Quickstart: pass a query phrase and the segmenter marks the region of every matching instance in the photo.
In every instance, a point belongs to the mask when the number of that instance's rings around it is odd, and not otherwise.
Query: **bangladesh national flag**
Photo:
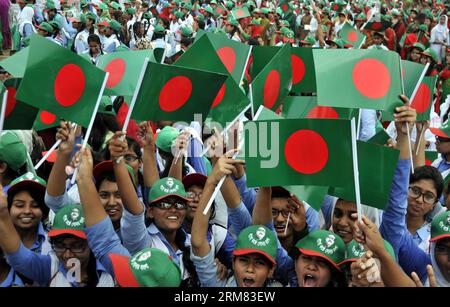
[[[247,183],[249,187],[299,185],[333,186],[345,187],[348,182],[352,182],[353,175],[350,121],[342,120],[316,119],[279,119],[275,120],[261,120],[245,123],[244,127],[245,143],[245,155],[247,174]]]
[[[200,114],[204,119],[209,112],[214,100],[227,77],[226,75],[200,70],[181,67],[173,65],[170,66],[163,64],[149,62],[132,114],[132,118],[138,120],[149,120],[158,121],[163,120],[186,121],[190,122],[194,120],[194,114]]]
[[[282,101],[287,97],[292,85],[292,72],[290,56],[291,54],[291,48],[289,44],[287,44],[282,47],[269,47],[257,48],[257,52],[253,56],[253,69],[263,66],[259,73],[252,79],[252,101],[254,110],[257,110],[260,105],[263,105],[269,109],[276,110]],[[266,50],[269,55],[275,52],[274,56],[264,65],[259,62],[263,61],[267,56],[258,56],[262,53],[265,53]]]
[[[368,143],[372,143],[377,145],[384,146],[390,138],[389,134],[383,129],[379,130],[374,136],[367,141]]]
[[[32,128],[33,124],[39,110],[16,99],[17,88],[18,88],[22,79],[11,78],[6,80],[3,85],[1,95],[2,99],[5,88],[8,92],[7,102],[5,114],[5,119],[3,129],[6,130],[28,130]]]
[[[220,123],[222,127],[227,127],[227,124],[232,123],[242,112],[246,110],[249,105],[249,100],[232,76],[236,66],[237,59],[249,56],[242,51],[251,51],[239,48],[240,54],[236,55],[234,47],[225,46],[216,50],[211,41],[209,35],[203,35],[200,39],[195,42],[178,60],[175,64],[182,67],[193,68],[227,75],[228,77],[213,100],[210,112],[206,122],[215,122]],[[237,78],[241,78],[241,73],[238,71]],[[240,63],[243,71],[245,63]]]
[[[0,66],[2,67],[9,73],[16,78],[23,78],[27,64],[27,62],[29,54],[29,49],[28,47],[23,49],[11,56],[1,61],[0,62]]]
[[[405,96],[409,97],[410,99],[419,81],[426,66],[421,64],[410,61],[402,60],[402,74],[404,86]]]
[[[373,15],[373,16],[367,23],[364,28],[364,29],[368,30],[381,32],[391,27],[392,26],[392,22],[385,16],[378,13],[377,13]]]
[[[128,96],[133,95],[140,75],[140,73],[146,57],[151,61],[155,62],[152,50],[142,50],[140,51],[132,51],[116,52],[109,54],[100,56],[98,64],[98,67],[109,73],[109,75],[104,93],[105,95]]]
[[[44,110],[40,110],[37,116],[33,125],[33,129],[37,131],[40,131],[60,126],[60,122],[55,114],[49,112]]]
[[[359,49],[364,43],[366,39],[366,36],[361,33],[347,22],[346,22],[341,30],[340,30],[338,34],[341,39],[347,44],[351,44],[354,48]]]
[[[312,48],[292,47],[291,50],[292,81],[292,87],[291,92],[295,94],[308,93],[312,93],[317,91],[316,86],[316,78],[314,66],[314,61],[313,57]]]
[[[419,121],[426,120],[430,120],[430,115],[431,109],[433,102],[435,87],[438,77],[439,76],[434,76],[430,77],[424,77],[413,100],[412,99],[411,106],[412,108],[416,109],[417,115],[417,120]]]
[[[438,158],[438,154],[439,155],[437,151],[425,151],[425,164],[428,165],[432,165],[432,163]],[[445,185],[446,187],[449,185]]]
[[[221,4],[217,4],[215,9],[214,10],[214,14],[216,17],[221,16],[225,11],[226,13],[226,11],[225,7]]]
[[[65,119],[76,123],[84,127],[88,126],[106,74],[101,70],[79,56],[68,50],[40,36],[34,35],[31,39],[29,55],[26,71],[17,93],[17,99],[37,108],[45,110]]]
[[[377,208],[382,210],[386,207],[388,200],[392,184],[394,172],[397,165],[399,155],[399,151],[388,147],[376,145],[368,142],[357,141],[358,160],[360,187],[361,204]],[[330,188],[329,194],[349,201],[356,202],[354,183],[353,179],[347,182],[347,187],[341,188],[340,187]]]
[[[290,119],[311,118],[339,119],[350,119],[359,117],[359,109],[354,109],[331,107],[319,106],[317,103],[317,97],[313,96],[288,96],[284,102],[282,112],[283,117]]]
[[[318,105],[337,107],[356,108],[382,110],[386,110],[391,117],[384,120],[393,120],[394,108],[403,104],[398,95],[403,94],[400,64],[400,58],[398,54],[394,52],[381,50],[356,50],[314,50],[313,52],[316,75],[318,100]]]
[[[232,11],[232,16],[237,20],[251,16],[251,15],[247,8],[245,7],[234,7]]]

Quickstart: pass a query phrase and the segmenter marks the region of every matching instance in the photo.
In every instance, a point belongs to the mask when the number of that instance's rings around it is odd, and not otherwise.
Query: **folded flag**
[[[430,114],[434,96],[435,88],[438,76],[433,76],[431,77],[424,77],[413,100],[411,102],[411,107],[416,109],[417,115],[417,120],[420,121],[426,120],[430,120]]]
[[[317,96],[288,96],[284,102],[282,112],[283,117],[290,119],[311,118],[339,119],[351,119],[355,117],[357,119],[359,116],[359,109],[352,109],[335,107],[331,107],[319,106],[317,103]]]
[[[16,78],[23,78],[27,64],[27,62],[29,54],[29,48],[28,47],[22,49],[18,52],[11,56],[1,61],[0,62],[0,66],[2,67],[9,73]]]
[[[344,43],[352,45],[354,48],[359,49],[364,43],[366,39],[366,36],[361,33],[347,22],[346,22],[338,34],[340,38],[344,41]]]
[[[342,50],[314,50],[313,52],[317,86],[318,104],[324,106],[368,109],[385,110],[391,116],[384,119],[392,121],[395,107],[403,105],[399,95],[403,94],[399,55],[395,52],[379,50]]]
[[[383,129],[379,130],[374,136],[367,141],[368,143],[372,143],[378,145],[383,146],[387,143],[390,138],[389,134]]]
[[[42,37],[34,35],[31,38],[27,68],[23,79],[17,92],[16,99],[24,102],[39,109],[45,110],[54,114],[61,118],[74,122],[84,127],[88,126],[95,107],[96,102],[105,78],[105,72],[103,71],[69,50]]]
[[[348,182],[353,182],[353,170],[351,146],[351,134],[350,121],[344,120],[316,119],[279,119],[275,120],[261,120],[244,123],[246,168],[248,172],[247,183],[249,187],[299,185],[334,186],[346,186]]]
[[[109,75],[104,92],[104,95],[132,96],[133,94],[140,75],[141,69],[147,56],[150,61],[156,62],[152,50],[142,50],[140,51],[130,51],[116,52],[100,56],[98,64],[98,67],[107,72],[109,72]]]
[[[419,81],[425,67],[426,66],[421,64],[410,61],[402,60],[402,75],[404,84],[404,88],[405,96],[409,97],[410,99],[412,95],[416,86]]]
[[[60,126],[60,122],[55,114],[49,112],[44,110],[40,110],[37,116],[33,125],[33,129],[37,131],[40,131]]]
[[[291,92],[295,94],[307,93],[311,93],[316,92],[316,78],[314,66],[313,49],[311,48],[292,47],[291,50],[292,81],[292,87]]]
[[[149,120],[158,121],[163,120],[186,121],[190,122],[194,120],[194,115],[199,113],[204,119],[209,112],[214,100],[227,77],[226,75],[206,71],[187,68],[171,65],[172,66],[150,62],[147,67],[131,118],[138,120]]]
[[[16,99],[17,88],[18,88],[22,79],[9,78],[4,83],[4,87],[2,87],[1,97],[3,97],[4,89],[8,90],[7,105],[6,104],[5,119],[3,129],[6,130],[28,130],[32,128],[36,117],[39,110]]]

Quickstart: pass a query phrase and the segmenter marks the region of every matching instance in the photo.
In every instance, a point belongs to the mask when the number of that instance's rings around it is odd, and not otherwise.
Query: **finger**
[[[407,96],[403,95],[400,95],[400,99],[407,105],[411,104],[410,103],[410,102]]]
[[[412,272],[411,277],[415,283],[417,287],[423,287],[423,285],[417,274],[414,272]]]
[[[429,278],[430,287],[437,287],[437,283],[433,268],[431,265],[427,265],[427,274]]]
[[[232,149],[228,151],[225,153],[225,155],[226,157],[231,158],[235,153],[239,152],[239,149]],[[236,159],[235,161],[237,161]]]

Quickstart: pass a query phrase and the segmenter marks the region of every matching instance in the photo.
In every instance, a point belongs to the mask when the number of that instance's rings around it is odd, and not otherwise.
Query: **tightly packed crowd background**
[[[403,59],[429,65],[427,76],[439,75],[435,105],[429,121],[416,121],[416,114],[404,96],[405,106],[397,109],[396,119],[387,130],[391,136],[388,144],[401,151],[385,211],[363,205],[361,224],[357,220],[357,210],[354,202],[327,196],[319,212],[281,187],[247,188],[245,161],[231,158],[234,144],[242,137],[239,122],[223,136],[202,134],[201,127],[193,123],[189,130],[167,121],[141,123],[125,137],[117,118],[121,98],[103,98],[89,141],[89,149],[79,151],[85,131],[62,121],[60,127],[39,131],[5,131],[0,139],[0,286],[105,287],[121,286],[246,287],[297,287],[450,286],[450,210],[449,187],[443,182],[450,171],[450,127],[445,124],[450,108],[450,46],[449,27],[450,3],[438,0],[416,1],[264,1],[142,1],[138,0],[102,1],[19,1],[0,0],[0,14],[4,54],[16,52],[28,45],[31,34],[36,33],[90,59],[95,65],[100,55],[128,49],[166,49],[165,63],[171,63],[192,44],[199,30],[218,33],[245,44],[279,46],[290,43],[294,46],[321,48],[352,48],[337,36],[345,23],[349,23],[368,37],[361,48],[393,50],[399,53]],[[360,139],[368,139],[376,133],[377,111],[365,110],[362,114]],[[207,143],[213,148],[224,146],[224,155],[210,158],[188,156],[187,152],[196,146],[206,148]],[[377,6],[386,25],[381,32],[365,29],[371,10]],[[427,128],[417,154],[411,162],[405,121],[416,143],[422,127]],[[35,174],[33,167],[57,139],[61,141],[58,149]],[[202,213],[220,180],[225,176],[225,180],[207,215]],[[425,150],[438,152],[440,157],[431,165],[425,165]],[[237,19],[230,12],[237,7],[246,7],[251,16]],[[70,180],[78,166],[76,182]],[[2,71],[3,81],[11,76]],[[414,174],[410,174],[412,162],[415,168]]]

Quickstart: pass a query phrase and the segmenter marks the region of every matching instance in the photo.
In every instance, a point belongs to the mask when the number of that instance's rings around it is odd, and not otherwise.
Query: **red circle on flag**
[[[327,164],[329,153],[327,144],[320,134],[312,130],[299,130],[290,135],[285,144],[284,153],[288,165],[296,171],[303,174],[314,174],[321,171]]]
[[[211,108],[214,108],[222,101],[226,91],[226,89],[225,82],[220,89],[213,102]]]
[[[40,114],[40,119],[43,124],[48,125],[49,125],[54,123],[56,119],[56,115],[51,113],[47,111],[42,111]]]
[[[421,83],[415,97],[414,98],[411,104],[412,108],[416,109],[417,113],[421,113],[426,112],[430,104],[431,95],[431,91],[429,87],[425,84]]]
[[[169,80],[164,86],[161,91],[159,95],[159,105],[162,110],[166,112],[172,112],[177,110],[183,106],[188,100],[191,95],[192,91],[192,83],[189,78],[182,76],[176,76]]]
[[[274,106],[277,100],[279,94],[280,88],[280,76],[278,72],[279,71],[273,70],[271,71],[270,71],[266,78],[265,85],[264,83],[263,96],[264,106],[270,109]]]
[[[82,70],[78,65],[72,64],[66,64],[61,68],[56,77],[54,83],[54,93],[56,101],[64,107],[68,107],[76,103],[80,99],[83,94],[86,84],[86,80],[84,74]]]
[[[347,35],[347,40],[350,42],[357,42],[358,38],[358,36],[356,32],[357,31],[350,31]]]
[[[5,114],[5,118],[6,118],[11,114],[15,107],[17,102],[15,97],[16,95],[16,89],[13,87],[7,87],[8,94],[6,107]]]
[[[339,119],[339,115],[335,109],[331,107],[320,106],[316,106],[308,112],[306,118],[318,118],[335,119]]]
[[[292,82],[294,85],[300,82],[304,78],[306,70],[305,65],[302,59],[296,55],[292,54],[291,56],[292,72]]]
[[[241,10],[237,10],[236,13],[237,16],[240,17],[244,16],[244,12]]]
[[[104,69],[105,72],[109,72],[109,74],[108,79],[106,84],[106,88],[113,88],[119,84],[122,80],[123,77],[126,70],[126,63],[123,59],[119,58],[117,58],[108,63]]]
[[[217,49],[217,54],[229,73],[232,73],[235,67],[236,63],[236,54],[233,48],[231,47],[223,47],[218,50]]]
[[[221,7],[218,7],[216,11],[217,11],[218,14],[222,14],[223,11]]]
[[[336,11],[339,9],[339,5],[335,4],[333,7],[333,10]]]
[[[382,24],[379,22],[375,22],[377,23],[373,23],[371,28],[373,29],[371,30],[377,30],[381,28],[382,28]]]
[[[352,75],[353,81],[356,88],[363,96],[372,99],[378,99],[382,98],[387,95],[389,91],[391,82],[389,71],[384,63],[378,60],[374,59],[364,59],[355,64]]]
[[[287,11],[288,8],[286,4],[283,4],[282,7],[282,9],[284,12]]]

